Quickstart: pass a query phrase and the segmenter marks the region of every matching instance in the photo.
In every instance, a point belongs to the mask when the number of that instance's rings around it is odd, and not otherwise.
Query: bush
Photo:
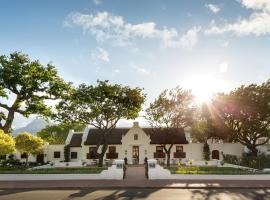
[[[70,147],[69,146],[65,146],[64,149],[64,162],[69,162],[70,160]]]
[[[234,155],[224,155],[224,162],[232,164],[239,165],[252,168],[259,169],[270,168],[270,156],[268,155],[262,154],[257,156],[253,156],[249,154],[245,153],[240,157],[238,157]]]
[[[203,150],[203,156],[204,160],[208,161],[209,159],[210,161],[210,149],[208,143],[206,143],[208,142],[204,143]]]

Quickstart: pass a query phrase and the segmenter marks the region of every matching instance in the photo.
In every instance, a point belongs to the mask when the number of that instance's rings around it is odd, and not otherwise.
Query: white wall
[[[122,157],[118,157],[122,159],[126,157],[127,157],[129,165],[130,164],[132,164],[132,154],[133,146],[139,146],[139,163],[141,164],[145,163],[144,162],[145,157],[149,157],[148,158],[153,156],[153,148],[149,145],[150,143],[150,137],[135,123],[133,127],[126,133],[126,135],[122,137],[122,146],[119,148],[120,152],[120,156]],[[138,136],[138,140],[134,140],[134,134],[137,134]]]
[[[46,152],[45,153],[46,155],[45,159],[46,157],[46,161],[64,161],[64,146],[66,145],[50,145],[46,148]],[[54,158],[54,152],[56,151],[60,151],[60,158]]]

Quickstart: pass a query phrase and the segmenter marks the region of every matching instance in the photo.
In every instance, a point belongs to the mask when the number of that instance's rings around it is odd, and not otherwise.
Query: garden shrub
[[[232,164],[239,165],[252,168],[259,169],[270,168],[270,157],[269,155],[261,154],[257,156],[253,156],[249,154],[245,153],[240,157],[238,157],[234,155],[228,155],[230,154],[224,155],[224,162]]]
[[[208,161],[209,159],[210,161],[210,149],[208,143],[206,143],[208,142],[204,143],[203,148],[203,156],[204,160]]]
[[[70,147],[69,146],[65,146],[64,149],[64,162],[69,162],[70,160]]]

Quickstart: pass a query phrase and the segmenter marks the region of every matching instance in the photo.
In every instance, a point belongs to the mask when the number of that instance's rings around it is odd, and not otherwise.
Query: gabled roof
[[[146,134],[150,136],[150,140],[151,140],[150,144],[165,144],[163,143],[170,144],[188,144],[188,141],[187,141],[185,136],[184,129],[172,128],[169,129],[170,133],[168,135],[164,133],[161,129],[143,128],[142,129]],[[108,141],[107,141],[109,145],[116,144],[121,144],[122,136],[126,134],[130,129],[131,128],[116,128],[110,133],[110,137],[108,137]],[[87,145],[96,145],[99,141],[101,137],[101,130],[97,129],[90,129],[88,133],[87,138],[84,144]]]
[[[170,128],[165,131],[164,131],[160,129],[146,128],[142,128],[145,133],[150,136],[150,140],[151,140],[150,144],[188,144],[188,142],[185,135],[184,129],[180,128]]]
[[[70,139],[69,147],[81,147],[82,139],[83,134],[81,133],[74,133],[72,136],[71,141]]]
[[[121,143],[122,137],[122,135],[124,135],[131,129],[129,128],[117,128],[111,131],[113,132],[110,133],[110,137],[108,137],[108,139],[107,143],[110,144],[123,144]],[[95,145],[100,141],[101,135],[101,130],[97,129],[90,129],[88,133],[86,141],[85,140],[85,145]]]

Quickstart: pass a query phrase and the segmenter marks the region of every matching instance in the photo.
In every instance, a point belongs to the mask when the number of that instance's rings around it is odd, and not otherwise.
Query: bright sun
[[[192,91],[195,96],[197,102],[202,103],[200,102],[205,102],[210,101],[212,97],[215,93],[224,91],[228,88],[228,84],[223,80],[213,77],[215,76],[209,75],[195,75],[197,76],[192,76],[189,80],[187,85]]]

